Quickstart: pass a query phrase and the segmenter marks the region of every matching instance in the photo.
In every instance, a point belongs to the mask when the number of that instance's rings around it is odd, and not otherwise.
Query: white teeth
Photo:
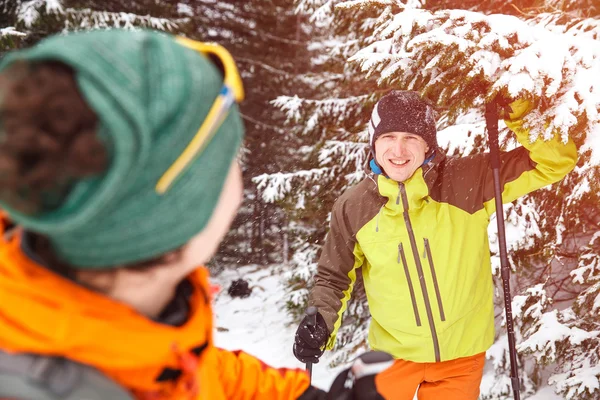
[[[391,163],[395,165],[401,166],[407,164],[408,162],[408,160],[399,161],[395,160],[390,160]]]

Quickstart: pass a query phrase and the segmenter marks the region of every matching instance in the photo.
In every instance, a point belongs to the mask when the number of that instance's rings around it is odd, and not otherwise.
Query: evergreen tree
[[[348,137],[363,145],[362,158],[366,156],[364,130],[372,103],[383,89],[415,89],[437,104],[442,116],[439,123],[439,139],[450,155],[466,155],[487,150],[482,112],[485,104],[496,97],[530,99],[537,107],[525,119],[532,131],[531,139],[546,139],[558,131],[565,141],[569,135],[578,144],[581,157],[577,169],[561,182],[533,193],[505,207],[509,236],[510,263],[514,271],[512,287],[524,393],[532,394],[542,385],[545,371],[557,370],[549,382],[568,399],[597,399],[600,371],[597,321],[600,304],[599,264],[600,150],[598,131],[600,94],[595,81],[600,73],[597,9],[595,2],[511,1],[499,6],[494,2],[410,1],[405,4],[390,0],[360,0],[354,1],[306,0],[297,2],[299,10],[310,14],[314,23],[325,23],[335,27],[335,36],[328,39],[336,45],[324,56],[333,63],[323,74],[341,70],[354,72],[343,77],[350,86],[321,92],[318,104],[312,99],[281,99],[278,104],[301,124],[310,127],[326,108],[322,105],[337,102],[351,94],[364,105],[337,103],[338,126],[350,127]],[[289,177],[306,181],[322,169],[317,179],[328,184],[332,193],[322,208],[330,210],[332,202],[350,183],[345,176],[362,172],[357,166],[343,161],[354,154],[346,146],[336,158],[314,158],[305,171],[290,173]],[[500,328],[498,340],[487,354],[495,372],[483,378],[482,397],[488,399],[510,398],[509,368],[505,333]],[[260,182],[268,194],[299,196],[296,186],[264,176]],[[297,277],[307,278],[313,274],[318,250],[313,248],[297,271]],[[493,222],[490,226],[494,272],[498,281],[499,265],[495,227]],[[363,318],[352,328],[350,342],[357,344],[365,339]],[[504,128],[501,140],[505,150],[517,145]],[[304,290],[292,293],[291,300],[299,302],[307,297]],[[499,291],[497,315],[502,324],[502,299]],[[328,138],[335,137],[335,132],[319,126]],[[367,90],[353,82],[374,82]],[[337,169],[326,182],[322,176]],[[320,227],[323,220],[316,220],[312,226]],[[343,351],[351,355],[356,346]],[[514,16],[492,14],[501,11]],[[472,10],[447,10],[462,7]]]

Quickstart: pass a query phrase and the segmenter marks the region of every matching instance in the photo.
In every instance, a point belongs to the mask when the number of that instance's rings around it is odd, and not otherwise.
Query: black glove
[[[304,363],[318,363],[319,359],[324,351],[324,347],[329,337],[329,332],[325,321],[319,312],[316,316],[316,325],[311,327],[308,323],[308,316],[304,317],[296,331],[293,349],[293,353],[298,360]]]
[[[510,119],[510,115],[513,111],[511,104],[514,100],[508,97],[501,94],[498,94],[493,101],[493,106],[494,104],[498,120],[499,119]]]
[[[375,382],[375,378],[377,374],[387,369],[393,364],[393,357],[387,353],[376,351],[372,351],[363,354],[356,359],[351,367],[341,372],[336,378],[332,384],[331,388],[327,395],[326,400],[384,400],[384,398],[377,390]]]

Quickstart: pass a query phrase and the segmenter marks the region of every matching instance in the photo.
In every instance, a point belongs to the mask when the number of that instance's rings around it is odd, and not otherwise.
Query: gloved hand
[[[393,365],[393,357],[388,353],[377,351],[372,351],[360,355],[354,362],[351,367],[341,372],[336,378],[332,384],[331,388],[326,397],[326,400],[384,400],[382,394],[378,392],[375,381],[375,376]]]
[[[319,312],[316,314],[316,326],[310,326],[309,321],[309,317],[305,316],[298,327],[295,336],[293,348],[293,353],[298,360],[304,363],[318,363],[319,359],[322,355],[329,336],[329,332],[325,321]]]
[[[498,94],[493,100],[496,106],[497,114],[499,119],[501,119],[513,121],[521,118],[534,108],[532,102],[526,99],[514,99]]]
[[[527,113],[533,109],[533,103],[526,99],[518,99],[510,102],[508,106],[510,109],[509,113],[503,118],[512,121],[523,118]]]

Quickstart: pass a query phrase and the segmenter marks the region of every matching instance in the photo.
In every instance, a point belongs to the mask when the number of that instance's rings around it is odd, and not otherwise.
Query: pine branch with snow
[[[557,390],[564,394],[566,399],[597,399],[600,393],[600,257],[600,229],[592,237],[588,244],[582,247],[579,257],[579,266],[571,272],[571,278],[585,288],[577,298],[572,308],[562,312],[563,324],[567,329],[561,327],[560,333],[562,337],[556,338],[557,358],[561,360],[560,372],[550,378],[550,382],[556,385]]]
[[[189,21],[189,14],[175,18],[154,17],[149,15],[139,15],[129,12],[114,12],[93,10],[89,8],[81,8],[65,7],[62,0],[30,0],[20,2],[17,11],[18,22],[28,29],[32,29],[42,15],[53,16],[63,23],[65,31],[116,28],[130,29],[141,28],[148,28],[167,31],[173,31]]]
[[[408,10],[397,14],[378,28],[378,40],[357,53],[351,60],[358,63],[367,75],[377,75],[379,84],[417,90],[436,100],[439,105],[449,108],[451,117],[474,107],[481,107],[497,95],[510,98],[529,98],[539,107],[526,117],[526,125],[537,128],[532,132],[532,140],[542,133],[546,139],[556,131],[561,132],[565,141],[568,134],[575,137],[597,129],[600,92],[592,77],[600,74],[600,44],[585,38],[554,34],[538,27],[531,27],[525,22],[511,16],[499,15],[486,16],[481,14],[459,10],[441,11],[433,13],[425,10]],[[543,51],[550,46],[553,52]]]
[[[286,113],[288,119],[288,123],[292,122],[297,123],[301,120],[308,122],[298,126],[302,129],[303,134],[319,129],[324,125],[343,126],[352,117],[361,111],[365,104],[372,101],[372,96],[367,95],[344,98],[325,99],[321,100],[302,99],[297,96],[280,96],[271,103]]]
[[[327,178],[331,178],[334,172],[331,168],[318,168],[306,171],[304,170],[288,173],[263,174],[253,178],[253,182],[257,185],[257,189],[262,192],[263,201],[268,203],[283,200],[285,196],[289,194],[292,190],[294,181],[300,181],[305,183],[309,192],[315,187],[313,185]]]
[[[147,28],[166,31],[174,31],[190,20],[186,17],[173,19],[152,17],[148,15],[138,15],[133,13],[121,12],[96,11],[89,9],[78,9],[66,8],[63,13],[65,17],[65,29],[70,30],[106,29],[111,28],[132,29]]]
[[[550,13],[545,13],[537,15],[527,21],[531,25],[543,28],[551,32],[558,34],[564,34],[596,40],[600,37],[600,21],[596,18],[587,18],[571,16],[562,12],[554,12]]]
[[[25,33],[17,30],[13,27],[7,27],[3,28],[0,28],[0,37],[11,36],[20,36],[22,37],[28,35]]]

